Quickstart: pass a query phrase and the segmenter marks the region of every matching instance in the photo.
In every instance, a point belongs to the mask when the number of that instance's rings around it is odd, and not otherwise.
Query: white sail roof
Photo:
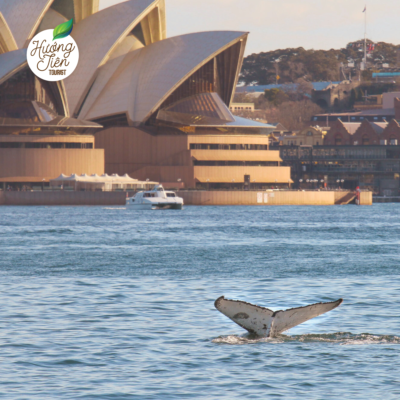
[[[80,115],[81,118],[94,119],[117,114],[126,113],[129,119],[136,124],[143,122],[161,105],[166,98],[192,74],[211,59],[240,40],[244,41],[248,33],[227,31],[217,31],[215,32],[204,32],[184,35],[166,39],[134,51],[128,54],[101,93],[97,96],[90,110]]]
[[[54,0],[0,0],[0,11],[8,25],[18,47],[19,48],[27,47],[27,41],[33,37],[44,15]]]
[[[97,68],[106,63],[112,53],[123,40],[143,18],[159,4],[159,0],[130,0],[105,9],[94,14],[79,23],[75,25],[71,35],[75,40],[79,46],[80,58],[79,63],[73,74],[64,80],[69,102],[69,108],[72,114],[76,112],[87,93],[94,79]]]

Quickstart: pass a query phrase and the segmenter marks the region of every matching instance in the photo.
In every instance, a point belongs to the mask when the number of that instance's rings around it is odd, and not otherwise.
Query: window
[[[278,166],[278,162],[272,161],[215,161],[197,160],[193,160],[193,165],[196,166],[213,166],[211,167],[218,166],[240,166],[242,167],[247,166],[258,166],[262,167],[271,166]]]
[[[313,136],[313,133],[310,131],[308,131],[307,134],[307,136]]]
[[[167,197],[176,197],[174,193],[167,193]]]
[[[341,145],[342,143],[342,137],[338,135],[336,136],[335,137],[335,145]]]
[[[190,145],[190,149],[193,150],[268,150],[268,145],[264,144],[207,144],[195,143],[191,143]]]
[[[369,137],[365,135],[366,136],[363,136],[362,140],[362,144],[365,145],[369,145]]]

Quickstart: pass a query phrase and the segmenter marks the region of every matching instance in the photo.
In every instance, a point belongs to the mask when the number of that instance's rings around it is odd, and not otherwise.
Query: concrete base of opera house
[[[338,192],[332,191],[290,191],[281,190],[277,191],[180,191],[176,193],[184,199],[185,205],[301,205],[325,205],[346,204],[346,201],[354,198],[354,192],[350,192],[342,191]],[[101,206],[110,205],[121,206],[125,205],[126,197],[126,192],[64,191],[22,192],[0,191],[0,205],[37,206],[87,206],[91,205],[96,206]],[[360,205],[372,205],[372,192],[360,192]]]

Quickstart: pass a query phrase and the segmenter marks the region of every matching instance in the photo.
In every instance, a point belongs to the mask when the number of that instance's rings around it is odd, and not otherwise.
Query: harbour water
[[[182,211],[137,212],[118,207],[0,207],[0,398],[9,399],[293,399],[400,399],[400,268],[399,264],[400,216],[399,204],[378,204],[370,207],[345,206],[323,207],[187,207]],[[344,297],[344,302],[338,309],[307,322],[274,339],[256,339],[218,312],[212,302],[221,295],[254,303],[276,310]]]

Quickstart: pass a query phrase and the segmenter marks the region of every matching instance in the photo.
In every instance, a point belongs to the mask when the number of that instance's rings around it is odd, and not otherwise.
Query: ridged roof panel
[[[18,48],[26,47],[28,39],[32,38],[45,13],[50,6],[53,0],[0,0],[0,11],[3,15],[12,33]]]
[[[82,118],[93,119],[126,112],[130,120],[137,124],[145,121],[181,83],[203,65],[218,54],[239,41],[246,39],[247,33],[227,31],[197,33],[179,36],[160,41],[128,54],[123,63],[111,79],[89,112]]]
[[[83,100],[93,81],[95,72],[99,66],[103,65],[116,47],[148,13],[158,4],[158,0],[131,0],[105,9],[85,19],[76,25],[71,35],[76,41],[79,47],[80,59],[78,66],[73,74],[64,81],[66,88],[71,112],[75,113]]]

